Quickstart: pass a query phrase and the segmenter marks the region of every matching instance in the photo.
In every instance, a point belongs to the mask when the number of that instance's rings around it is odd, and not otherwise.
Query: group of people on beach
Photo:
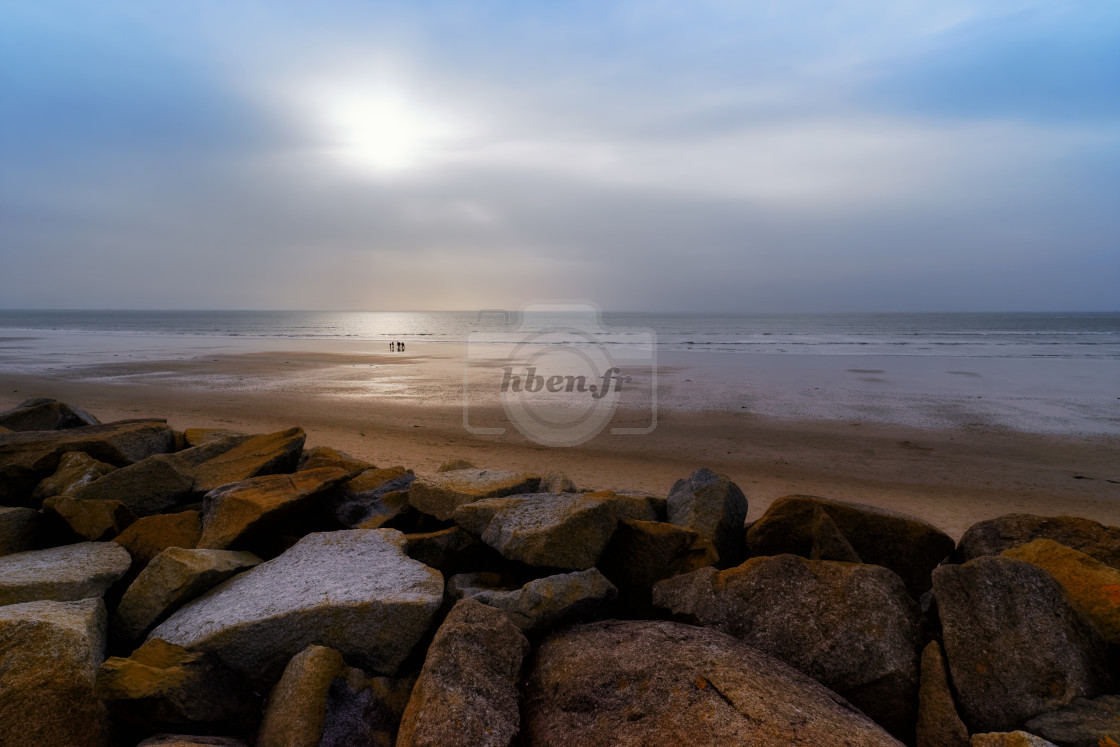
[[[405,351],[405,343],[398,341],[391,341],[389,344],[391,352],[401,352]]]

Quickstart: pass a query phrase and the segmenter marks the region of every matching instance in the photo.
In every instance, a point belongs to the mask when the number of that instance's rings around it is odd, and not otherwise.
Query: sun
[[[355,90],[334,90],[317,98],[316,113],[324,132],[328,150],[332,156],[347,165],[379,173],[393,173],[417,169],[432,160],[453,134],[451,125],[438,115],[419,106],[402,93],[390,90]]]

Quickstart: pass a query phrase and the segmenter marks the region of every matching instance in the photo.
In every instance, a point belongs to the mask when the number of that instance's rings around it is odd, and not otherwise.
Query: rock
[[[321,745],[381,745],[393,747],[398,725],[412,686],[412,679],[369,678],[361,670],[347,666],[341,655],[332,649],[320,646],[310,646],[291,659],[269,698],[257,739],[257,747],[317,747]]]
[[[248,743],[243,740],[231,737],[160,734],[144,740],[136,747],[249,747]]]
[[[470,571],[494,568],[504,561],[495,550],[457,525],[447,529],[426,533],[406,534],[407,552],[410,557],[431,567],[446,573],[465,570]]]
[[[461,505],[453,514],[454,521],[468,531],[476,535],[507,558],[535,566],[551,567],[568,570],[585,570],[597,564],[620,519],[654,520],[656,516],[654,509],[642,498],[604,491],[596,493],[525,494],[502,498],[491,498]]]
[[[452,458],[442,463],[436,472],[441,473],[453,471],[472,469],[478,469],[476,465],[468,460],[456,458]]]
[[[298,464],[306,436],[302,428],[295,427],[284,431],[251,437],[228,451],[198,465],[193,471],[196,491],[205,493],[226,485],[258,476],[292,472]]]
[[[352,528],[379,528],[389,521],[406,512],[409,508],[408,495],[409,486],[415,479],[413,472],[401,466],[384,469],[369,469],[341,485],[337,494],[333,511],[335,517],[342,525]]]
[[[538,487],[537,492],[548,493],[573,493],[580,492],[572,481],[562,472],[551,472],[542,477]]]
[[[1059,583],[1045,571],[1024,561],[1003,557],[983,556],[962,565],[943,565],[933,572],[933,587],[943,631],[943,643],[961,716],[972,732],[1012,731],[1040,713],[1061,708],[1079,697],[1093,697],[1102,693],[1109,684],[1105,643],[1098,632],[1070,602]]]
[[[41,514],[33,509],[24,507],[0,507],[0,556],[29,551],[38,548],[40,539],[41,521]]]
[[[221,549],[243,546],[269,527],[318,501],[325,492],[348,479],[351,475],[344,469],[328,467],[281,475],[268,475],[251,478],[212,490],[203,499],[202,533],[197,544],[198,548]]]
[[[190,499],[193,493],[194,479],[181,465],[175,455],[156,455],[110,473],[88,484],[77,488],[67,495],[79,501],[105,500],[117,500],[125,503],[135,516],[146,516],[163,512]]]
[[[247,440],[250,436],[229,429],[215,428],[188,428],[183,431],[183,436],[185,443],[188,448],[195,447],[230,437],[242,437]]]
[[[1030,542],[1036,539],[1049,539],[1089,555],[1114,568],[1120,568],[1120,527],[1107,526],[1087,519],[1068,516],[1048,517],[1026,514],[1007,514],[994,519],[980,522],[969,528],[961,538],[954,557],[957,562],[963,563],[981,556],[999,555],[1004,551]]]
[[[34,507],[32,493],[41,480],[55,472],[64,454],[77,451],[85,453],[96,459],[117,466],[132,464],[154,454],[166,453],[174,447],[173,430],[162,421],[140,420],[72,428],[61,431],[40,431],[18,432],[0,435],[0,505],[29,505]]]
[[[1120,570],[1107,565],[1091,556],[1048,539],[1039,539],[1005,551],[1001,555],[1029,562],[1045,570],[1060,583],[1071,601],[1084,613],[1103,635],[1107,643],[1120,645]]]
[[[96,678],[95,695],[106,702],[115,723],[128,726],[134,738],[157,731],[182,728],[239,731],[252,727],[256,714],[257,703],[248,680],[223,666],[213,655],[193,652],[154,638],[126,657],[111,657],[102,664]]]
[[[679,618],[719,629],[796,668],[839,693],[897,737],[909,742],[913,736],[919,680],[920,612],[897,575],[879,566],[811,560],[792,555],[753,558],[738,567],[720,572],[710,567],[659,582],[653,589],[653,604],[669,610]]]
[[[171,548],[166,549],[153,559],[125,591],[114,616],[114,629],[126,640],[138,640],[152,627],[184,604],[225,580],[260,563],[261,559],[251,553],[220,550]]]
[[[1106,695],[1094,700],[1078,699],[1065,708],[1040,715],[1028,721],[1025,727],[1030,733],[1038,735],[1061,747],[1100,747],[1120,744],[1120,696]]]
[[[99,461],[82,452],[69,452],[62,455],[57,470],[51,475],[43,479],[33,491],[33,498],[39,501],[58,495],[64,494],[88,484],[117,469],[114,465]]]
[[[332,467],[344,469],[354,476],[371,469],[376,469],[374,465],[366,461],[354,457],[327,446],[318,446],[303,451],[297,465],[297,471],[302,471],[327,467]]]
[[[810,496],[786,496],[774,502],[760,519],[753,523],[746,535],[747,551],[751,556],[766,556],[788,553],[810,558],[815,554],[821,559],[860,561],[890,568],[902,577],[912,595],[916,597],[931,587],[930,573],[954,548],[954,540],[924,520],[893,511]],[[836,536],[837,529],[843,538]]]
[[[42,747],[46,745],[64,745],[68,747],[101,746],[109,744],[108,721],[104,706],[93,694],[94,681],[105,647],[106,613],[101,599],[85,599],[77,602],[38,601],[0,607],[0,743],[7,747]]]
[[[969,732],[959,717],[948,682],[948,675],[940,644],[936,641],[931,641],[922,652],[916,740],[917,747],[969,747]]]
[[[741,490],[728,477],[701,467],[686,479],[678,480],[671,488],[667,501],[668,519],[670,523],[696,531],[713,544],[724,566],[739,564],[745,557],[745,535],[744,524],[748,508],[747,500]]]
[[[439,746],[456,744],[495,747],[511,745],[521,729],[517,683],[522,661],[530,649],[528,641],[502,612],[469,599],[458,601],[437,632],[404,712],[397,741],[397,747]]]
[[[535,579],[516,589],[489,588],[482,577],[489,574],[470,573],[454,576],[447,584],[453,598],[469,598],[505,612],[511,621],[522,630],[535,630],[555,627],[565,623],[594,617],[618,597],[617,589],[596,568]]]
[[[661,580],[716,564],[718,556],[710,541],[702,537],[695,531],[667,523],[636,520],[621,520],[598,564],[604,574],[618,589],[623,602],[644,608],[650,605],[653,585]]]
[[[79,409],[62,402],[47,398],[28,399],[16,407],[0,413],[0,425],[12,431],[47,431],[101,424],[95,417]]]
[[[226,582],[176,612],[149,634],[187,648],[215,653],[224,663],[264,684],[276,681],[289,659],[312,643],[331,647],[366,670],[391,676],[426,631],[443,598],[443,581],[440,573],[404,556],[404,535],[394,530],[376,530],[347,530],[307,535],[284,554]]]
[[[537,648],[523,693],[523,743],[534,745],[641,745],[648,747],[689,744],[703,745],[744,744],[776,747],[790,745],[899,745],[896,740],[834,693],[787,665],[719,631],[663,621],[624,621],[608,620],[555,632]]]
[[[480,500],[533,492],[539,487],[540,477],[533,474],[471,469],[464,469],[444,472],[417,479],[410,487],[409,503],[418,510],[442,520],[449,520],[456,507]]]
[[[43,504],[43,514],[55,517],[68,526],[71,532],[78,537],[91,541],[105,541],[113,538],[135,521],[135,516],[124,503],[116,500],[77,500],[68,495],[47,498]]]
[[[199,512],[191,510],[172,514],[163,514],[140,518],[112,540],[128,549],[133,559],[133,571],[137,573],[141,570],[158,554],[169,547],[194,548],[201,534],[201,516]]]
[[[110,586],[127,572],[131,562],[128,552],[118,544],[88,542],[8,555],[0,557],[0,606],[40,600],[67,601],[102,596]]]
[[[1057,747],[1050,742],[1027,732],[1019,731],[1012,732],[996,732],[971,735],[971,747]]]

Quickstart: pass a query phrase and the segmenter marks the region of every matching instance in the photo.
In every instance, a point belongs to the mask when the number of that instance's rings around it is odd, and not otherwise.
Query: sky
[[[608,310],[738,312],[1120,310],[1120,2],[1096,1],[727,0],[390,2],[262,0],[51,0],[0,0],[0,308],[431,309],[514,308],[542,300],[587,299]]]

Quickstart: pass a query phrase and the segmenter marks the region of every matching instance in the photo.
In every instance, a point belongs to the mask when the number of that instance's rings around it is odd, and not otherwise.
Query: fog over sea
[[[733,411],[772,417],[894,423],[924,427],[1008,429],[1045,434],[1120,435],[1120,312],[1074,313],[683,314],[605,312],[591,339],[621,359],[653,336],[656,370],[656,405],[660,410]],[[464,358],[471,345],[511,345],[523,321],[517,315],[472,312],[170,311],[0,311],[0,372],[114,384],[285,391],[295,395],[345,397],[370,403],[382,400],[453,407],[462,400]],[[321,358],[311,370],[265,366],[268,351],[360,356],[357,360]],[[583,320],[571,335],[549,335],[549,344],[581,344],[588,330]],[[255,368],[236,371],[212,359],[231,360],[246,353],[257,355]],[[388,340],[404,341],[407,354],[388,354]],[[562,329],[572,318],[557,314],[555,324]],[[542,326],[538,318],[529,336]]]

